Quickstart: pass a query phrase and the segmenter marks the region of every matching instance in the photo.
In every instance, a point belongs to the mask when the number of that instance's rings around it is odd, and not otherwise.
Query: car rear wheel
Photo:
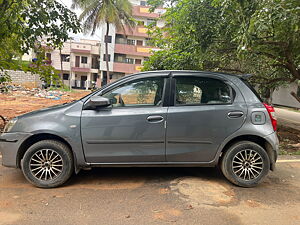
[[[73,172],[73,159],[71,151],[66,145],[58,141],[52,140],[44,140],[34,144],[26,151],[21,164],[23,173],[27,180],[34,185],[38,187],[45,188],[51,188],[60,186],[64,183],[69,179]]]
[[[270,160],[268,155],[266,151],[259,145],[253,142],[247,141],[242,141],[232,145],[224,154],[221,161],[221,168],[222,172],[227,179],[234,184],[243,187],[253,187],[260,183],[263,179],[268,173],[270,169]]]

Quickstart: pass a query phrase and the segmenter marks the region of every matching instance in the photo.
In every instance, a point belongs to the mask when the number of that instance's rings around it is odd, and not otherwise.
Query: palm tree
[[[79,18],[83,23],[83,28],[85,33],[91,32],[92,36],[95,33],[96,29],[100,27],[101,25],[106,24],[106,33],[105,40],[108,38],[109,30],[109,25],[111,24],[115,25],[117,29],[121,29],[125,30],[125,25],[129,25],[131,28],[135,23],[132,17],[132,4],[127,0],[73,0],[72,8],[80,8],[83,10]],[[111,82],[110,81],[110,76],[108,59],[108,41],[105,41],[105,50],[107,75],[107,83]]]

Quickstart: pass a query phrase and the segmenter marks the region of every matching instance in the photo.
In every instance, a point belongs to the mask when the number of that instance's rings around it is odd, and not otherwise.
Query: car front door
[[[166,78],[160,77],[147,77],[128,81],[110,90],[103,92],[102,96],[110,99],[112,105],[104,108],[99,108],[96,110],[83,110],[81,119],[82,141],[87,162],[94,163],[112,163],[165,162],[165,123],[167,108],[163,106],[164,89]]]
[[[173,96],[174,100],[173,106],[169,107],[168,113],[166,139],[167,137],[166,154],[167,162],[208,162],[214,159],[218,148],[225,138],[240,128],[244,122],[247,110],[244,100],[240,93],[233,84],[229,84],[229,82],[217,77],[210,75],[209,77],[205,76],[176,76],[172,78],[174,94]]]

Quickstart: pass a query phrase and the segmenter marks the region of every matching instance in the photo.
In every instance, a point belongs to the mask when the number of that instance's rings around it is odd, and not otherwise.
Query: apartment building
[[[100,51],[100,41],[83,39],[77,40],[72,40],[65,42],[61,51],[61,55],[59,49],[49,49],[46,53],[46,57],[54,68],[60,72],[61,68],[61,59],[62,61],[63,76],[62,78],[65,85],[70,85],[74,88],[86,89],[91,88],[92,82],[96,82],[97,86],[101,86],[101,74],[99,69]]]
[[[149,38],[147,26],[152,25],[159,27],[164,27],[164,22],[160,17],[166,10],[162,8],[157,8],[154,12],[150,12],[146,1],[133,0],[129,0],[133,6],[133,17],[137,22],[137,26],[131,28],[125,25],[125,29],[116,29],[114,25],[110,25],[109,34],[106,38],[106,24],[100,27],[100,36],[96,35],[95,40],[82,39],[72,40],[65,42],[61,51],[61,56],[59,49],[48,49],[46,56],[53,67],[60,72],[61,68],[61,61],[62,59],[63,77],[64,85],[70,85],[74,88],[87,89],[91,88],[93,81],[98,88],[107,83],[106,68],[105,43],[108,42],[108,55],[110,75],[111,81],[118,79],[126,75],[139,72],[142,68],[142,64],[152,53],[158,49],[149,45]],[[28,58],[28,56],[24,56],[24,60]],[[32,56],[34,59],[34,52]]]
[[[102,76],[102,84],[106,84],[106,71],[105,42],[108,42],[108,58],[109,62],[110,78],[112,81],[120,78],[126,75],[139,72],[142,67],[142,63],[150,56],[152,51],[159,50],[149,45],[149,38],[147,26],[153,24],[159,27],[164,27],[164,21],[160,19],[162,14],[165,13],[165,9],[159,8],[152,12],[149,11],[150,7],[148,6],[146,1],[130,0],[133,6],[133,17],[138,22],[137,26],[131,29],[126,25],[124,30],[122,29],[117,29],[112,25],[110,25],[108,38],[105,36],[106,32],[106,25],[101,26],[101,44],[102,42],[100,53],[100,68]]]

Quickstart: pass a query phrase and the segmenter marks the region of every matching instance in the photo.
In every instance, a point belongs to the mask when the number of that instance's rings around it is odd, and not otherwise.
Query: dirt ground
[[[80,98],[90,93],[90,91],[73,91],[75,92],[70,92],[62,96],[61,100],[56,100],[36,97],[32,96],[24,96],[19,92],[15,92],[12,94],[0,94],[0,115],[4,116],[5,118],[10,119],[17,116],[25,113],[54,105],[72,101]],[[281,154],[300,154],[300,130],[295,129],[282,126],[278,126],[278,134],[280,141],[281,145]],[[0,118],[0,132],[3,128],[4,124]]]
[[[185,225],[214,224],[233,225],[237,224],[282,225],[300,225],[300,193],[300,156],[282,156],[278,159],[276,170],[270,173],[264,181],[256,188],[239,188],[227,182],[218,169],[214,168],[95,168],[90,171],[81,171],[78,175],[74,175],[67,184],[62,187],[54,189],[38,189],[28,183],[19,169],[8,168],[1,166],[1,155],[0,157],[0,225],[53,224],[110,224],[119,225],[129,224],[174,224]],[[73,92],[59,100],[46,99],[30,96],[6,95],[0,93],[0,114],[9,119],[21,114],[45,107],[70,101],[80,98],[89,92]],[[287,152],[297,152],[299,147],[300,132],[294,129],[279,126],[278,132],[282,148]]]
[[[67,92],[66,94],[62,95],[60,100],[49,99],[25,95],[25,96],[20,92],[14,92],[6,94],[0,94],[0,114],[7,119],[11,119],[19,115],[36,110],[54,105],[60,104],[71,101],[79,99],[90,93],[90,91],[74,91],[72,92]],[[0,118],[0,131],[3,129],[4,123]]]
[[[90,171],[81,171],[78,175],[74,175],[67,184],[62,187],[53,189],[39,189],[28,183],[19,169],[1,167],[1,156],[0,160],[0,225],[24,225],[47,224],[80,225],[86,224],[125,225],[141,224],[150,225],[172,224],[185,225],[214,225],[218,224],[227,225],[300,225],[300,156],[282,156],[278,159],[276,170],[270,173],[260,185],[254,188],[243,188],[237,187],[227,182],[216,168],[95,168]]]
[[[282,126],[278,126],[278,130],[277,133],[279,138],[280,144],[280,154],[295,154],[300,155],[300,130],[295,129],[288,127]]]

